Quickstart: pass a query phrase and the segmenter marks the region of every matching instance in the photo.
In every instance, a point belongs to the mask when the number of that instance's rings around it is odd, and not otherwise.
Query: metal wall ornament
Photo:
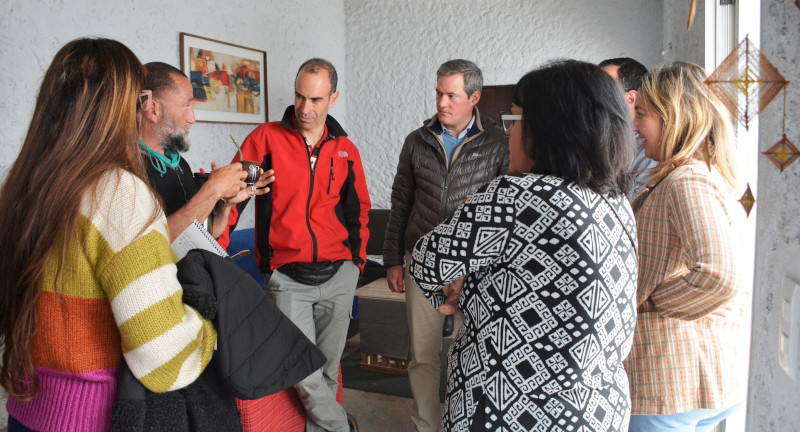
[[[747,130],[750,121],[763,111],[780,91],[784,89],[789,83],[775,67],[755,46],[746,36],[743,41],[738,44],[714,72],[707,78],[706,83],[721,101],[742,124]],[[740,96],[744,96],[743,107],[738,103]]]

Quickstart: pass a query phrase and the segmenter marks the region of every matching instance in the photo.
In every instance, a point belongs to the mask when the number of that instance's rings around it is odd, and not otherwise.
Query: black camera
[[[195,181],[196,184],[198,188],[202,187],[204,183],[208,180],[209,174],[209,173],[200,172],[196,172],[194,173],[193,173]]]

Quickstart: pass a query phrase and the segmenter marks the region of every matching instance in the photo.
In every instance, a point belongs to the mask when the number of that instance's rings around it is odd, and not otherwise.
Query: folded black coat
[[[206,251],[196,250],[191,252],[178,263],[178,277],[186,295],[212,295],[216,298],[217,312],[213,321],[218,334],[217,350],[215,354],[224,377],[239,399],[257,399],[277,392],[294,385],[324,365],[326,359],[322,353],[267,297],[259,285],[233,262]]]
[[[117,398],[112,416],[112,431],[195,430],[232,430],[234,421],[238,423],[238,414],[233,396],[243,399],[257,399],[290,387],[320,368],[325,362],[324,355],[266,296],[260,286],[233,262],[206,251],[192,250],[178,264],[178,278],[183,286],[185,303],[195,308],[202,315],[213,322],[218,334],[217,348],[209,365],[195,383],[181,390],[159,394],[148,391],[132,376],[123,359],[121,364]]]

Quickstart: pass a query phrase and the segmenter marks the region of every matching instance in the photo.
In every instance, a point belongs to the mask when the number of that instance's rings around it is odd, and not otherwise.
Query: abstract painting
[[[182,70],[190,79],[193,88],[195,116],[197,121],[228,123],[239,123],[258,124],[267,122],[266,52],[189,34],[181,33],[180,37]]]

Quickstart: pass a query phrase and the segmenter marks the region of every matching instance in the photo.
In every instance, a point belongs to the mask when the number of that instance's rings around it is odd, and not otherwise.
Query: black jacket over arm
[[[325,364],[325,356],[267,297],[259,285],[232,261],[203,250],[192,250],[178,264],[178,277],[184,290],[183,301],[212,321],[218,333],[217,348],[209,365],[196,381],[186,388],[161,394],[155,394],[144,388],[132,375],[122,360],[117,398],[112,416],[112,431],[190,430],[194,431],[241,430],[234,396],[243,399],[258,399],[292,386]]]

